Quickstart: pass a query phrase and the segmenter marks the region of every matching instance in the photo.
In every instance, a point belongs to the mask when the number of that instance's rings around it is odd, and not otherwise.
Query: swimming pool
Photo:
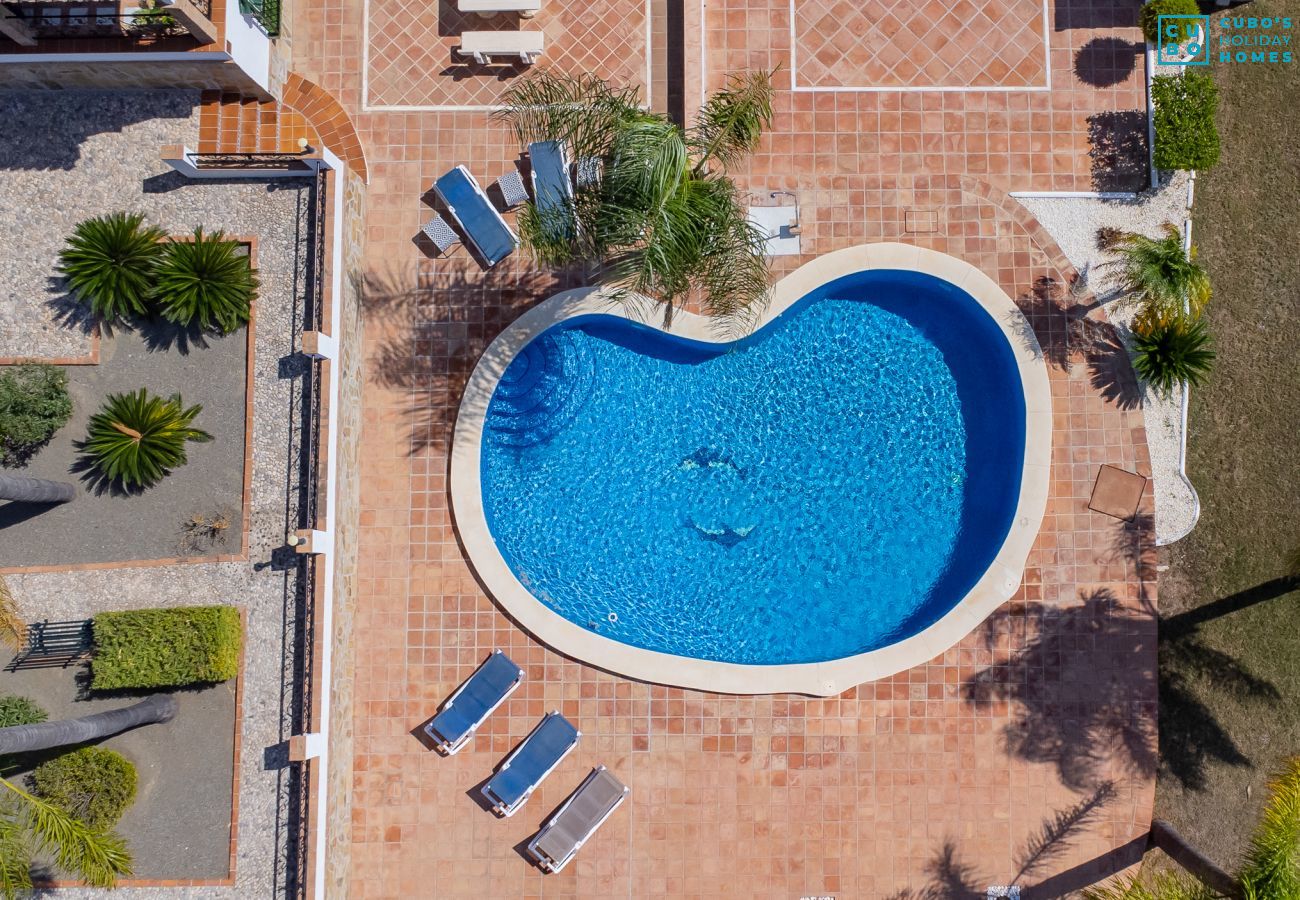
[[[877,266],[824,279],[795,298],[776,296],[769,319],[743,341],[723,343],[676,334],[579,304],[484,360],[497,371],[477,389],[477,492],[492,570],[509,578],[505,593],[526,596],[591,646],[622,648],[614,656],[684,661],[753,672],[816,671],[824,689],[826,666],[888,653],[903,645],[936,646],[931,632],[983,583],[996,595],[1006,590],[1006,565],[995,566],[1020,515],[1027,471],[1027,425],[1042,418],[1026,399],[1025,360],[996,314],[955,282],[922,271]],[[453,499],[460,524],[459,452],[453,456]],[[653,679],[681,684],[669,670]]]

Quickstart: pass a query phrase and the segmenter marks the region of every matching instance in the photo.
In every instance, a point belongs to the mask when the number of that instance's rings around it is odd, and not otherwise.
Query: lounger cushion
[[[521,676],[522,670],[503,653],[493,653],[471,677],[453,701],[434,717],[428,727],[452,744],[477,726],[485,715],[506,695]]]
[[[439,178],[435,184],[435,190],[459,220],[467,235],[490,267],[513,252],[515,245],[514,235],[484,194],[478,189],[472,178],[462,168],[457,167]]]
[[[593,774],[568,804],[544,829],[535,842],[535,850],[541,857],[558,863],[574,851],[578,844],[586,839],[601,820],[618,804],[625,794],[625,786],[607,770],[601,769]]]
[[[509,808],[527,795],[566,752],[571,748],[578,738],[578,730],[562,715],[551,715],[529,736],[507,765],[496,773],[483,788],[486,793]]]

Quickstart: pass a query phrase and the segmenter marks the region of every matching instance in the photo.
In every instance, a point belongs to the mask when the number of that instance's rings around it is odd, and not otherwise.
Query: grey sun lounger
[[[592,771],[577,790],[543,826],[539,832],[528,844],[528,852],[546,872],[559,872],[623,801],[630,792],[630,788],[623,784],[602,765]]]
[[[547,714],[535,728],[504,761],[495,773],[482,788],[482,794],[492,805],[493,813],[507,817],[513,815],[547,776],[576,746],[582,733],[557,711]]]
[[[440,710],[423,729],[435,744],[435,748],[446,755],[453,755],[470,739],[481,724],[524,680],[524,671],[498,649],[449,697]]]
[[[435,181],[434,189],[461,225],[465,235],[490,268],[512,253],[517,243],[516,236],[473,177],[463,165],[459,165]]]

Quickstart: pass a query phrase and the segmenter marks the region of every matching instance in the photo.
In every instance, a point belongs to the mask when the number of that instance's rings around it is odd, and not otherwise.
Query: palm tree
[[[173,696],[166,694],[154,694],[130,706],[71,719],[26,724],[0,728],[0,754],[26,753],[101,740],[121,732],[144,725],[171,721],[177,710],[177,701]]]
[[[75,485],[67,483],[0,472],[0,500],[29,503],[61,503],[71,501],[76,495]]]
[[[499,117],[511,125],[519,142],[561,140],[582,165],[597,170],[599,176],[579,185],[571,202],[541,210],[530,202],[518,217],[521,237],[539,261],[552,266],[588,260],[600,264],[598,277],[620,299],[634,302],[644,296],[663,305],[666,325],[677,307],[696,297],[707,314],[732,318],[752,311],[768,290],[763,234],[749,224],[742,198],[725,170],[753,151],[772,118],[771,72],[737,74],[704,104],[692,129],[683,130],[663,115],[642,110],[636,89],[616,89],[595,76],[568,76],[543,70],[507,92]]]
[[[252,299],[258,286],[258,279],[248,256],[239,254],[239,245],[219,231],[209,236],[201,227],[195,230],[192,240],[171,241],[166,246],[156,268],[153,295],[162,316],[173,323],[186,327],[196,324],[204,329],[228,334],[249,322]]]
[[[88,437],[82,446],[104,477],[130,487],[148,487],[187,461],[185,446],[188,441],[211,441],[211,435],[190,425],[202,408],[199,404],[185,408],[179,395],[163,398],[149,395],[145,389],[133,393],[109,395],[104,407],[90,419]]]
[[[59,868],[96,887],[113,888],[120,876],[129,876],[132,871],[131,857],[122,838],[110,831],[93,828],[55,805],[31,794],[4,778],[0,779],[0,846],[0,897],[11,900],[32,888],[31,869],[34,857],[39,853],[51,855]]]
[[[146,312],[154,265],[160,254],[163,231],[151,226],[143,227],[144,215],[138,214],[114,213],[107,216],[92,218],[79,223],[60,254],[59,269],[65,276],[71,289],[97,316],[110,323]]]
[[[1202,320],[1191,320],[1182,316],[1166,321],[1160,321],[1145,330],[1136,332],[1134,340],[1134,369],[1140,377],[1166,398],[1180,382],[1199,385],[1210,370],[1215,356],[1208,333]]]
[[[1125,302],[1139,305],[1139,311],[1134,325],[1136,332],[1149,331],[1162,323],[1166,324],[1187,314],[1194,318],[1198,318],[1211,298],[1211,287],[1208,274],[1195,260],[1196,250],[1194,246],[1184,253],[1180,230],[1171,223],[1164,223],[1164,238],[1152,238],[1132,232],[1121,232],[1109,239],[1107,248],[1119,253],[1119,259],[1107,265],[1117,269],[1121,289],[1125,296]]]
[[[1189,873],[1166,873],[1148,879],[1141,875],[1085,891],[1086,900],[1209,900],[1220,896],[1248,900],[1294,900],[1300,896],[1300,757],[1293,757],[1285,763],[1280,774],[1270,783],[1270,795],[1252,836],[1242,865],[1235,877],[1222,870],[1187,842],[1167,822],[1153,822],[1151,840]]]

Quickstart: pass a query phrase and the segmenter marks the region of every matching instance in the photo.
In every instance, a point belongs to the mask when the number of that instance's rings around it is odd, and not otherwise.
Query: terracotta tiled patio
[[[1007,191],[1141,186],[1143,141],[1141,72],[1134,4],[1059,0],[1048,6],[1052,91],[791,91],[790,0],[721,0],[685,10],[684,92],[688,109],[731,68],[781,66],[775,128],[739,178],[760,204],[775,190],[795,191],[802,211],[804,256],[782,258],[777,275],[819,253],[865,241],[904,240],[952,253],[988,271],[1029,314],[1051,370],[1055,428],[1050,507],[1017,599],[956,647],[922,667],[827,700],[710,695],[631,682],[559,657],[511,625],[478,585],[462,554],[446,503],[447,448],[460,391],[481,350],[518,313],[574,279],[528,270],[522,255],[485,276],[463,255],[431,260],[415,237],[430,209],[420,200],[434,178],[456,163],[467,163],[485,184],[513,166],[518,150],[484,112],[365,109],[378,104],[486,103],[510,80],[460,81],[416,57],[434,44],[393,10],[389,50],[371,56],[367,104],[358,68],[366,9],[361,0],[325,0],[297,38],[295,67],[339,98],[357,124],[372,173],[367,210],[367,385],[365,411],[352,885],[353,897],[957,897],[1018,878],[1029,896],[1053,896],[1135,861],[1151,811],[1155,730],[1155,593],[1149,511],[1128,524],[1086,508],[1098,469],[1104,462],[1148,474],[1145,442],[1127,360],[1105,323],[1064,290],[1069,267],[1052,241]],[[544,877],[517,850],[593,764],[606,763],[633,787],[632,797],[563,874]],[[543,712],[559,708],[585,731],[582,744],[517,816],[498,822],[468,795]],[[439,759],[410,735],[491,648],[500,646],[528,669],[528,681],[459,756]],[[989,21],[1007,38],[975,68],[879,75],[862,39],[840,51],[858,67],[852,77],[932,86],[947,78],[1043,84],[1041,8],[1007,1]],[[1024,872],[1026,849],[1048,817],[1091,800],[1095,809],[1061,850]],[[643,78],[638,4],[624,3],[626,49],[592,65],[598,73]],[[899,24],[921,46],[934,31],[907,18]],[[828,57],[824,77],[851,70]],[[902,2],[876,6],[899,18]],[[437,66],[451,39],[438,38]]]

